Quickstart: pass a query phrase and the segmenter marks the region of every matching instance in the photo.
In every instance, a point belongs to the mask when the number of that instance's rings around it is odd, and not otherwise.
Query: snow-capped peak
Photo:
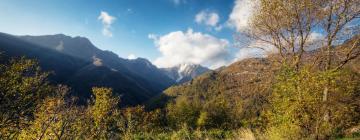
[[[172,79],[176,81],[177,83],[181,83],[186,82],[205,72],[209,71],[210,70],[206,68],[201,66],[202,65],[194,64],[185,63],[171,68],[165,68],[164,70],[167,75]]]

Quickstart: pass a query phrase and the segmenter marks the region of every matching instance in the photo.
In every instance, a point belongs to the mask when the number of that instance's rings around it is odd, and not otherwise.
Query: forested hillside
[[[360,59],[358,58],[344,66],[343,70],[331,73],[333,90],[333,94],[328,103],[335,118],[333,118],[328,126],[322,126],[329,132],[317,132],[319,128],[316,123],[324,119],[321,115],[323,104],[321,104],[322,100],[322,88],[325,84],[323,80],[330,73],[319,73],[316,67],[311,66],[316,60],[320,50],[317,50],[305,55],[303,67],[298,73],[287,66],[284,66],[276,61],[280,57],[275,55],[264,59],[260,58],[256,59],[246,59],[235,63],[221,70],[207,73],[185,84],[171,87],[165,91],[165,94],[154,100],[157,103],[169,102],[166,107],[171,119],[178,124],[178,121],[188,124],[194,124],[193,128],[200,127],[196,125],[200,118],[192,116],[195,114],[207,119],[201,126],[208,129],[215,128],[254,128],[262,133],[266,133],[266,135],[261,134],[265,140],[268,137],[274,137],[271,139],[277,139],[281,137],[300,139],[307,136],[315,136],[319,133],[332,133],[332,135],[344,135],[357,131],[360,117],[360,98],[359,94],[360,88],[360,72],[358,68],[360,64]],[[336,53],[340,54],[332,60],[339,62],[340,58],[347,57],[340,55],[351,46],[345,46],[360,41],[358,37],[336,48]],[[359,52],[358,48],[355,52]]]
[[[360,140],[360,0],[303,0],[299,1],[277,0],[259,0],[255,11],[245,27],[238,30],[239,39],[235,36],[236,43],[243,43],[245,39],[262,45],[258,46],[248,46],[264,52],[263,56],[241,59],[215,70],[209,70],[198,65],[171,68],[167,69],[159,69],[146,59],[123,59],[112,53],[98,49],[86,39],[77,37],[73,38],[61,35],[35,37],[0,34],[0,119],[0,139],[40,140],[45,139],[113,139],[136,140],[288,140]],[[198,38],[219,43],[228,44],[225,40],[220,41],[209,35],[195,33],[191,30],[185,34],[192,35],[189,39],[180,31],[164,37],[149,36],[158,44],[169,45],[169,38],[173,36],[193,42],[192,38]],[[107,17],[108,22],[104,21],[106,35],[111,36],[110,25],[116,19],[101,11],[100,20]],[[210,45],[211,49],[217,45]],[[188,47],[189,43],[183,43]]]

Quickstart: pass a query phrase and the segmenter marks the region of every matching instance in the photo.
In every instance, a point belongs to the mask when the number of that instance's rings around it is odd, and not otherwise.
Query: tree
[[[48,97],[40,104],[36,111],[34,117],[36,118],[30,123],[31,125],[27,128],[22,130],[20,137],[20,139],[70,139],[78,137],[81,131],[80,129],[85,129],[81,126],[77,126],[78,122],[82,121],[83,116],[79,108],[74,105],[74,101],[69,99],[65,99],[69,89],[64,86],[59,86],[56,91],[54,95]]]
[[[48,73],[42,72],[36,61],[23,58],[18,59],[12,59],[7,63],[3,65],[0,65],[0,131],[0,137],[8,139],[16,138],[22,129],[26,128],[29,124],[29,123],[33,118],[33,113],[37,105],[53,90],[48,81],[47,82]]]
[[[121,110],[121,120],[119,120],[118,124],[121,124],[120,128],[124,139],[135,139],[134,136],[135,136],[142,133],[142,134],[147,133],[155,133],[164,132],[164,129],[160,127],[166,126],[161,122],[165,122],[165,117],[161,114],[160,110],[154,110],[150,112],[146,112],[144,108],[144,106],[138,106],[134,107],[128,107],[124,109]]]
[[[259,12],[256,12],[250,23],[250,28],[243,32],[252,39],[269,44],[271,47],[275,47],[281,57],[280,61],[297,70],[301,69],[302,64],[308,63],[303,57],[307,51],[313,50],[319,48],[316,59],[313,59],[314,66],[317,66],[317,70],[323,71],[329,75],[333,75],[338,71],[342,69],[344,65],[355,58],[359,57],[360,53],[359,32],[360,4],[360,0],[304,0],[300,1],[294,0],[259,0]],[[331,118],[330,113],[329,100],[330,91],[334,91],[337,87],[331,87],[331,82],[335,77],[327,76],[327,84],[323,84],[322,101],[322,105],[321,109],[326,111],[323,114],[323,123],[328,123]],[[348,43],[342,51],[336,50],[336,46],[344,43]],[[343,56],[339,58],[335,55],[335,51]],[[318,34],[321,36],[314,39],[314,35]],[[331,96],[336,96],[336,93],[332,93]],[[352,39],[351,42],[346,40]],[[295,85],[299,87],[300,85]]]
[[[281,62],[286,63],[290,65],[295,67],[299,67],[302,57],[305,51],[311,47],[311,35],[313,32],[316,25],[317,20],[316,15],[320,9],[317,8],[319,2],[315,0],[304,0],[300,1],[292,0],[259,0],[259,11],[255,13],[253,18],[251,20],[249,28],[243,31],[247,36],[256,41],[259,41],[268,44],[267,46],[276,48],[277,52],[282,57]]]
[[[348,45],[349,50],[346,50],[347,53],[345,54],[346,58],[339,63],[341,64],[333,64],[334,46],[343,43],[347,40],[359,35],[360,26],[359,22],[360,14],[360,0],[331,0],[333,1],[322,0],[319,8],[323,9],[318,13],[319,22],[320,26],[319,28],[325,33],[323,41],[325,45],[323,49],[326,62],[325,70],[329,70],[333,67],[332,65],[336,66],[336,70],[337,69],[341,68],[344,64],[350,60],[354,59],[360,55],[359,48],[360,47],[359,42],[359,38],[355,39],[352,45]]]
[[[360,121],[352,119],[360,117],[356,110],[360,107],[358,103],[359,99],[357,96],[359,81],[359,76],[352,72],[343,70],[335,73],[331,73],[311,70],[309,67],[296,71],[288,67],[284,67],[277,77],[277,81],[274,87],[270,100],[271,107],[266,114],[269,122],[267,130],[267,134],[273,138],[271,139],[299,139],[303,138],[318,139],[322,139],[343,134],[344,130],[350,126],[355,125]],[[330,84],[331,87],[337,87],[331,89],[331,92],[338,93],[329,98],[328,104],[332,116],[326,124],[323,120],[323,114],[328,110],[321,110],[323,105],[322,98],[323,87],[328,84],[327,81],[328,77],[332,77],[333,79]]]
[[[89,134],[90,138],[101,139],[105,139],[114,138],[118,137],[117,132],[119,132],[119,130],[116,123],[116,119],[119,115],[119,111],[117,108],[119,104],[119,98],[113,97],[112,94],[112,89],[108,88],[104,88],[94,87],[92,90],[95,97],[95,102],[91,106],[89,109],[88,114],[91,119],[93,123],[93,126],[89,126],[91,130]]]
[[[333,71],[341,69],[346,63],[353,59],[357,58],[360,54],[360,44],[357,31],[360,26],[358,20],[360,17],[360,0],[339,0],[329,1],[323,0],[319,8],[323,9],[319,14],[321,28],[325,33],[324,41],[325,47],[323,47],[323,53],[322,53],[325,64],[324,70],[329,71]],[[333,63],[334,55],[334,47],[332,46],[342,43],[346,40],[353,38],[355,36],[355,40],[345,51],[347,52],[343,55],[347,56],[337,64]],[[327,110],[324,114],[324,120],[325,122],[329,121],[330,116],[328,115],[330,114],[328,106],[326,105],[329,97],[330,83],[333,77],[329,77],[327,81],[328,84],[324,85],[323,96],[323,100],[324,104],[323,109]],[[355,31],[354,35],[353,32],[348,32],[349,28]]]
[[[191,97],[183,96],[182,97],[178,97],[173,103],[170,103],[168,104],[166,109],[167,113],[167,117],[170,124],[173,128],[180,128],[184,125],[186,125],[192,128],[194,128],[196,127],[196,123],[199,116],[201,107],[200,106],[199,99],[191,99]]]
[[[286,63],[290,66],[298,68],[303,60],[302,59],[305,52],[318,48],[323,48],[324,52],[319,55],[320,60],[325,60],[326,64],[326,70],[330,70],[331,61],[333,54],[333,45],[345,43],[343,42],[359,34],[360,0],[300,0],[258,0],[259,5],[258,6],[259,11],[255,13],[250,22],[250,27],[242,32],[243,33],[253,40],[262,42],[266,44],[265,46],[275,47],[281,57],[281,61]],[[353,59],[360,55],[360,53],[355,51],[359,46],[359,42],[355,40],[354,45],[349,45],[350,50],[345,54],[346,58],[338,65],[343,67],[343,63]]]

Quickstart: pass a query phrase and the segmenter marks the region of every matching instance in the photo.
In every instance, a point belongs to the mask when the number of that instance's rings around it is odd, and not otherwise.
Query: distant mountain
[[[68,84],[76,89],[76,93],[80,97],[84,97],[88,98],[90,95],[83,93],[90,93],[88,90],[95,86],[107,87],[111,87],[114,91],[116,95],[121,97],[121,105],[135,105],[146,101],[157,94],[152,91],[148,89],[149,87],[145,85],[145,83],[137,81],[127,75],[120,73],[114,69],[110,69],[104,66],[89,65],[82,68],[75,74],[70,77],[69,78]]]
[[[252,96],[260,92],[256,90],[262,90],[265,88],[257,88],[268,82],[273,76],[274,70],[272,65],[268,59],[260,58],[254,58],[252,59],[246,59],[232,64],[220,70],[216,71],[212,71],[199,76],[195,78],[191,82],[184,84],[170,87],[164,92],[170,96],[175,96],[183,94],[213,94],[226,93],[232,95],[240,94],[245,97]]]
[[[174,81],[164,74],[147,60],[141,58],[133,60],[122,59],[115,54],[109,51],[103,51],[95,47],[88,39],[81,37],[70,37],[63,34],[43,36],[14,36],[0,32],[0,51],[2,54],[1,61],[11,58],[24,56],[28,58],[37,59],[41,67],[46,71],[54,71],[50,78],[53,83],[69,85],[73,90],[73,94],[78,95],[83,103],[92,95],[90,94],[91,87],[100,86],[110,87],[114,89],[115,94],[121,96],[121,103],[124,105],[133,105],[142,103],[154,96],[158,95],[160,92],[174,83]]]
[[[66,82],[68,77],[75,73],[83,67],[92,64],[90,62],[60,53],[53,50],[47,49],[35,44],[25,41],[14,36],[8,34],[0,33],[0,59],[2,62],[13,57],[22,57],[24,56],[28,58],[37,59],[39,62],[43,70],[48,71],[52,71],[56,74],[52,74],[50,78],[53,82],[62,83]]]
[[[151,109],[155,108],[162,107],[167,104],[171,100],[180,96],[193,97],[191,96],[205,97],[223,95],[229,99],[237,99],[236,97],[241,97],[247,104],[249,101],[249,108],[257,104],[253,102],[251,97],[256,96],[261,97],[259,96],[267,95],[266,91],[270,88],[261,86],[266,85],[271,81],[274,71],[269,60],[268,59],[257,59],[247,59],[231,64],[231,65],[218,70],[211,71],[198,76],[189,82],[182,84],[173,86],[165,90],[163,94],[155,97],[148,102],[147,101],[147,106]],[[235,103],[238,101],[232,101]]]
[[[103,51],[95,47],[87,38],[81,37],[74,37],[67,36],[63,34],[58,34],[54,35],[33,36],[31,36],[25,35],[27,36],[18,36],[19,38],[34,44],[36,44],[42,47],[52,49],[61,53],[62,53],[75,57],[82,59],[91,61],[93,56],[100,55]]]
[[[182,64],[177,66],[169,68],[163,68],[162,71],[169,77],[178,83],[183,83],[189,81],[194,78],[206,72],[210,71],[209,69],[200,65],[192,64]]]
[[[37,44],[44,47],[75,57],[89,61],[92,61],[96,64],[105,66],[127,75],[130,77],[134,78],[135,81],[143,82],[146,86],[151,92],[159,92],[175,83],[172,79],[171,79],[149,61],[147,59],[139,58],[134,60],[124,59],[119,57],[114,53],[110,51],[104,51],[99,49],[92,44],[87,38],[81,37],[71,37],[61,34],[56,35],[34,36],[19,36],[19,38],[23,39],[32,43]]]
[[[168,87],[176,83],[175,82],[174,80],[173,80],[164,73],[163,72],[161,69],[159,69],[155,66],[148,60],[143,58],[139,58],[135,59],[127,60],[126,66],[131,70],[135,72],[141,76],[141,77],[145,78],[149,81],[156,87],[162,87],[161,89],[163,90]]]

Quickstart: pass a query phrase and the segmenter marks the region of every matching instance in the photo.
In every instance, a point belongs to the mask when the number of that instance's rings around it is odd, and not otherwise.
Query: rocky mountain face
[[[149,83],[150,89],[156,92],[160,92],[174,83],[174,81],[168,77],[159,69],[146,59],[140,58],[133,60],[124,59],[119,57],[114,53],[110,51],[104,51],[99,49],[92,44],[87,38],[81,37],[71,37],[61,34],[56,35],[34,36],[19,36],[19,38],[44,47],[75,57],[85,60],[93,62],[94,65],[103,66],[116,70],[124,74],[129,75],[129,77],[133,77],[135,81],[145,81]]]
[[[42,36],[15,36],[3,33],[0,33],[0,43],[1,61],[5,61],[11,58],[25,56],[26,58],[37,59],[44,71],[51,71],[50,80],[55,84],[64,84],[71,87],[74,95],[78,96],[81,102],[85,102],[91,97],[90,93],[91,87],[98,86],[110,87],[114,89],[114,93],[121,97],[121,103],[124,105],[134,105],[142,103],[162,92],[165,89],[175,83],[175,82],[155,66],[151,64],[148,60],[140,58],[133,60],[124,59],[109,51],[103,51],[94,46],[88,39],[81,37],[70,37],[63,34]]]
[[[192,64],[182,64],[177,66],[169,68],[163,68],[162,71],[169,77],[175,81],[179,84],[189,81],[194,78],[206,72],[210,71],[211,70],[207,68],[200,65]]]

